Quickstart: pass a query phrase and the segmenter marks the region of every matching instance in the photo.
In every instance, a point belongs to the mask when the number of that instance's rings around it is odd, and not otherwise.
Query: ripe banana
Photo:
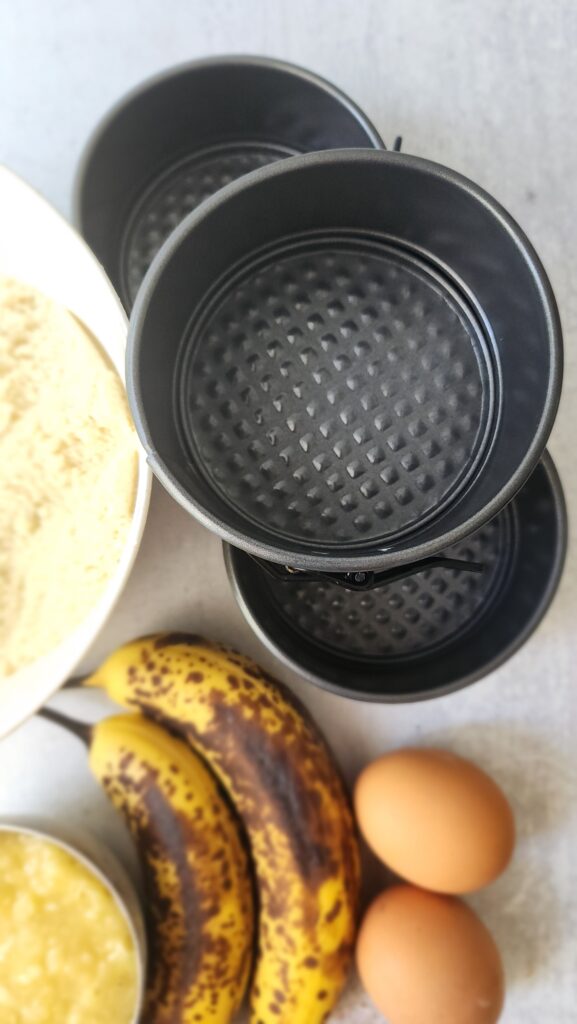
[[[309,715],[288,691],[247,658],[186,634],[151,636],[126,645],[110,656],[86,683],[105,688],[110,697],[126,707],[137,707],[146,715],[187,737],[220,779],[245,824],[251,846],[260,909],[257,960],[251,992],[251,1024],[319,1024],[327,1018],[338,997],[349,970],[355,938],[360,869],[356,831],[347,795],[330,750]]]
[[[150,972],[142,1024],[228,1024],[244,998],[253,952],[253,903],[250,870],[237,823],[208,767],[185,744],[140,715],[121,715],[100,722],[91,729],[90,767],[115,806],[121,811],[136,841],[141,855],[150,921]]]

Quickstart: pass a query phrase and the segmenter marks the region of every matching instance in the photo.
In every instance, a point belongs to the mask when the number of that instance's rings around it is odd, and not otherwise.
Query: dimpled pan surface
[[[460,540],[492,518],[526,480],[542,452],[556,410],[561,380],[561,340],[555,303],[543,269],[522,232],[497,203],[466,179],[435,164],[394,153],[359,150],[305,155],[256,171],[223,190],[183,221],[162,248],[143,283],[131,320],[127,365],[128,389],[135,421],[155,472],[180,503],[225,539],[259,557],[305,569],[335,570],[384,569],[432,555]]]
[[[75,187],[75,216],[81,231],[104,266],[126,306],[130,310],[142,280],[156,252],[175,226],[207,197],[248,172],[297,153],[333,148],[384,145],[374,128],[352,101],[327,81],[303,69],[277,60],[241,56],[205,59],[171,69],[137,87],[112,110],[92,134],[81,162]]]
[[[483,573],[434,568],[365,592],[352,592],[331,582],[275,579],[257,561],[237,549],[225,547],[225,558],[232,585],[241,609],[260,638],[280,659],[318,685],[350,697],[378,701],[416,700],[434,696],[465,686],[493,670],[516,651],[540,622],[557,588],[565,555],[567,527],[562,490],[552,461],[547,454],[508,508],[470,537],[444,552],[447,556],[483,563]]]

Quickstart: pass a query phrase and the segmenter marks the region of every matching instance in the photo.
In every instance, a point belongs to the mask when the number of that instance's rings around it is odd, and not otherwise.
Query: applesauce
[[[139,997],[139,960],[134,938],[127,921],[112,893],[88,867],[50,839],[30,834],[0,830],[0,1021],[4,1024],[132,1024]]]

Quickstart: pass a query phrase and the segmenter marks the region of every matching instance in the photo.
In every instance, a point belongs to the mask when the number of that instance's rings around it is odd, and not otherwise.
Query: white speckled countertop
[[[523,225],[543,259],[556,290],[565,332],[566,374],[561,408],[550,445],[565,486],[571,522],[577,507],[577,289],[574,282],[577,248],[577,5],[571,0],[508,0],[271,0],[123,0],[49,0],[0,3],[0,160],[30,182],[63,212],[69,214],[73,172],[84,140],[98,118],[126,89],[164,66],[204,55],[238,52],[265,54],[302,63],[332,80],[361,104],[388,142],[402,133],[406,151],[448,164],[487,187]],[[510,986],[504,1024],[570,1024],[577,1021],[577,763],[575,736],[577,729],[577,558],[572,545],[561,589],[544,623],[523,650],[497,672],[468,690],[422,705],[376,707],[350,702],[315,690],[281,669],[253,636],[236,607],[225,576],[219,541],[186,516],[156,484],[140,556],[120,604],[86,664],[91,664],[123,638],[164,627],[193,629],[242,647],[295,686],[332,741],[350,778],[370,756],[401,743],[440,743],[476,759],[496,775],[511,796],[518,814],[520,841],[514,865],[494,887],[471,900],[495,933],[503,951]],[[83,751],[71,740],[68,748],[50,725],[35,719],[0,744],[0,815],[49,811],[96,828],[125,854],[129,847],[104,799],[88,776]],[[335,1024],[376,1024],[381,1019],[353,983],[334,1017]],[[101,698],[91,694],[77,711],[99,714]],[[79,698],[67,693],[56,702],[74,711]]]

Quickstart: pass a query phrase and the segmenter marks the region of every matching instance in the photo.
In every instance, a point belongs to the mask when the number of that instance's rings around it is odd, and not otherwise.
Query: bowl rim
[[[563,372],[563,352],[561,322],[553,290],[541,260],[523,230],[498,201],[482,188],[463,175],[435,162],[393,151],[362,149],[345,149],[302,154],[258,169],[229,184],[207,199],[175,228],[154,259],[138,292],[130,318],[126,357],[127,392],[134,421],[153,473],[172,497],[221,539],[255,556],[278,563],[292,565],[297,559],[299,569],[342,571],[371,570],[403,565],[431,556],[479,529],[508,504],[528,478],[542,456],[557,413],[561,392]],[[272,543],[254,540],[207,509],[182,486],[175,475],[158,455],[148,427],[138,369],[143,327],[159,282],[174,255],[189,235],[219,207],[245,192],[258,189],[261,182],[297,174],[310,167],[355,166],[362,165],[396,165],[449,182],[472,197],[490,212],[513,241],[527,263],[543,308],[551,365],[541,420],[525,455],[505,485],[483,508],[438,538],[408,543],[404,550],[361,556],[318,555],[310,552],[296,556],[294,551]]]
[[[120,891],[120,887],[90,853],[86,852],[69,839],[59,835],[58,825],[37,825],[0,820],[0,834],[4,833],[26,836],[46,842],[61,849],[91,874],[112,897],[117,908],[128,928],[136,959],[137,977],[136,1002],[129,1024],[138,1024],[143,1010],[146,982],[147,953],[144,922],[141,911],[141,905],[135,888],[130,878],[115,855],[106,847],[106,858],[110,860],[129,895],[130,903]],[[101,844],[91,837],[90,844],[98,848]]]

